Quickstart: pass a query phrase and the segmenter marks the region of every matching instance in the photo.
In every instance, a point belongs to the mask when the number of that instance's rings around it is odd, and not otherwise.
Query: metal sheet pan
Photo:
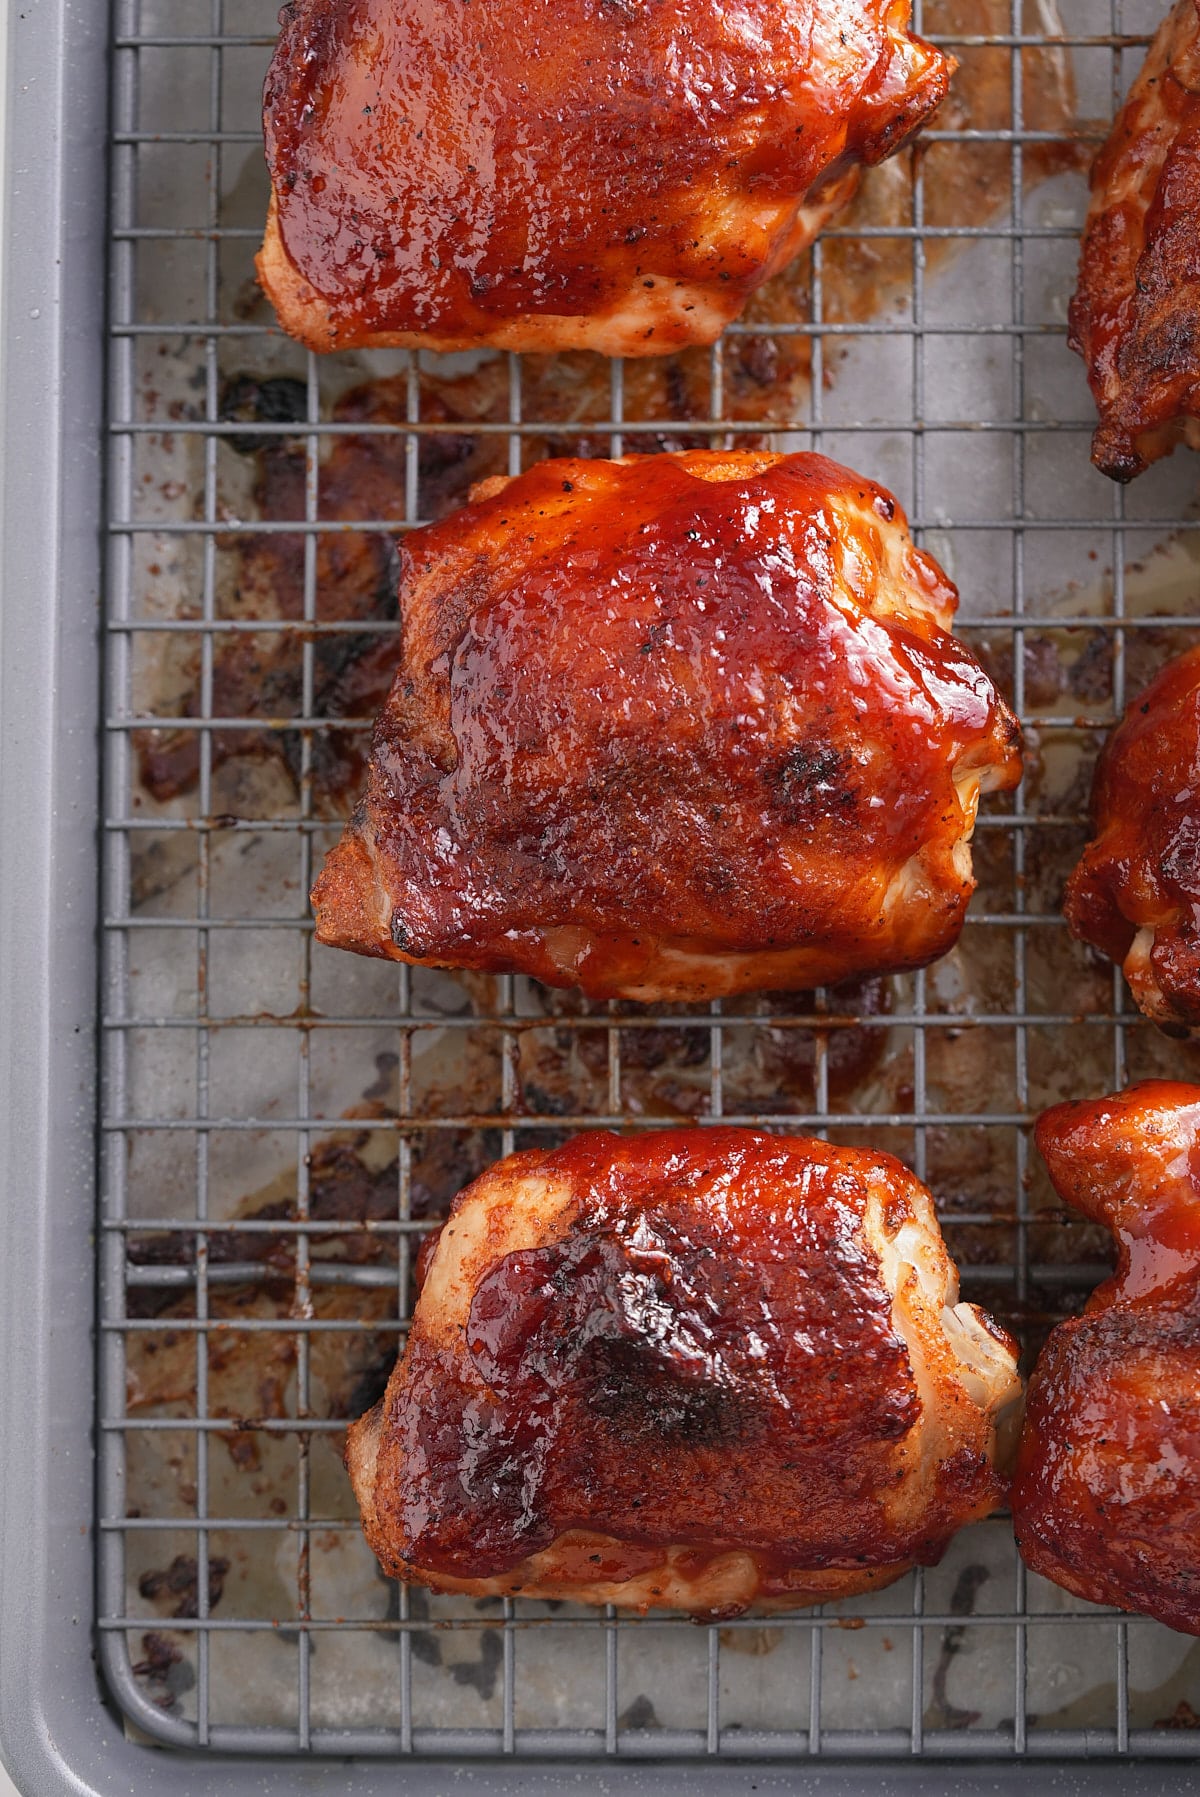
[[[188,571],[154,618],[211,642],[224,615],[219,561],[236,535],[226,445],[238,426],[221,418],[230,347],[239,334],[262,341],[257,374],[288,373],[288,346],[270,341],[260,322],[224,312],[230,269],[252,251],[253,229],[235,209],[246,201],[219,173],[221,159],[250,154],[254,123],[223,112],[221,63],[265,54],[258,23],[215,0],[172,0],[176,11],[119,5],[110,23],[101,7],[34,0],[10,18],[0,804],[6,825],[0,868],[4,1129],[0,1140],[0,1742],[23,1790],[210,1790],[214,1779],[289,1790],[334,1773],[347,1788],[562,1790],[567,1782],[666,1791],[707,1784],[725,1790],[1131,1789],[1132,1767],[1155,1755],[1138,1782],[1183,1789],[1189,1770],[1169,1763],[1193,1745],[1186,1731],[1139,1726],[1130,1705],[1128,1636],[1144,1627],[1029,1604],[1017,1569],[1012,1593],[973,1619],[955,1607],[955,1584],[905,1591],[902,1603],[862,1621],[855,1615],[801,1619],[794,1631],[809,1638],[797,1727],[741,1727],[720,1668],[737,1657],[727,1642],[668,1630],[667,1657],[693,1682],[699,1724],[665,1725],[635,1707],[617,1710],[613,1671],[604,1671],[605,1708],[596,1722],[521,1708],[525,1644],[537,1617],[509,1613],[460,1619],[502,1640],[496,1724],[475,1716],[458,1726],[444,1692],[464,1689],[441,1654],[437,1679],[413,1697],[413,1644],[453,1617],[421,1617],[407,1609],[361,1619],[395,1668],[392,1716],[368,1726],[313,1709],[312,1644],[333,1620],[318,1615],[294,1554],[300,1609],[271,1614],[264,1586],[231,1581],[229,1594],[210,1605],[220,1517],[207,1492],[190,1519],[165,1510],[161,1519],[193,1542],[198,1616],[166,1613],[152,1594],[140,1615],[126,1619],[125,1562],[112,1552],[154,1521],[127,1508],[129,1466],[115,1446],[133,1413],[145,1421],[179,1422],[169,1407],[124,1411],[125,1348],[139,1333],[125,1299],[176,1285],[175,1332],[204,1347],[206,1301],[256,1288],[262,1267],[227,1258],[223,1275],[179,1254],[158,1260],[125,1255],[131,1220],[194,1236],[238,1222],[238,1193],[261,1196],[273,1173],[255,1158],[263,1113],[229,1106],[147,1117],[111,1082],[97,1110],[96,1041],[143,1030],[163,1042],[170,1033],[218,1040],[251,1005],[213,1001],[189,1018],[128,976],[154,971],[140,950],[108,960],[99,982],[97,866],[108,867],[103,924],[110,945],[178,929],[180,912],[122,886],[121,855],[141,828],[163,839],[208,826],[242,844],[290,831],[305,847],[302,874],[329,819],[312,804],[230,820],[214,808],[210,647],[202,649],[209,704],[171,716],[159,705],[157,731],[196,729],[209,746],[196,790],[153,812],[126,809],[137,796],[141,693],[162,691],[160,663],[146,685],[128,652],[151,563],[163,543],[194,539],[202,554],[197,585]],[[1053,1232],[1028,1207],[1021,1145],[1026,1108],[1042,1101],[1041,1039],[1068,1028],[1073,1013],[1039,973],[1041,933],[1057,929],[1040,896],[1030,900],[1016,846],[1002,865],[1013,898],[987,899],[977,929],[1019,944],[1020,984],[1008,1001],[931,976],[891,993],[885,1069],[840,1096],[833,1041],[842,1014],[787,1008],[702,1020],[544,1011],[525,989],[474,991],[465,1012],[447,1016],[445,998],[406,981],[397,994],[356,988],[343,1016],[325,1000],[326,1039],[342,1031],[351,1049],[298,1088],[289,1073],[276,1093],[270,1129],[297,1143],[339,1141],[357,1097],[356,1135],[390,1133],[400,1141],[393,1238],[400,1245],[384,1284],[403,1301],[408,1241],[423,1220],[412,1203],[414,1121],[458,1128],[432,1072],[414,1073],[412,1042],[451,1045],[479,1036],[486,1061],[494,1035],[495,1100],[473,1100],[460,1121],[506,1147],[522,1134],[614,1117],[646,1122],[663,1089],[656,1079],[663,1031],[672,1037],[672,1103],[700,1119],[718,1114],[903,1138],[910,1159],[938,1181],[938,1129],[1005,1135],[1016,1199],[1008,1214],[973,1210],[964,1202],[953,1219],[965,1244],[972,1229],[1009,1228],[1012,1252],[976,1258],[982,1286],[1034,1290],[1049,1266],[1063,1271]],[[1073,479],[1048,503],[1037,439],[1057,433],[1079,461],[1086,415],[1037,357],[1062,321],[1041,313],[1044,246],[1068,237],[1070,211],[979,228],[998,247],[1006,296],[1017,307],[994,317],[984,263],[956,287],[925,283],[940,231],[919,192],[915,212],[888,239],[911,247],[912,279],[897,314],[845,320],[829,309],[837,291],[838,238],[817,258],[814,311],[774,330],[750,323],[743,338],[812,343],[811,411],[765,420],[779,441],[816,442],[894,480],[926,534],[979,596],[966,614],[979,638],[1041,639],[1086,617],[1087,642],[1098,632],[1117,647],[1103,700],[1120,704],[1126,644],[1150,639],[1155,598],[1187,575],[1138,557],[1170,533],[1193,525],[1185,464],[1132,496],[1128,514],[1118,497]],[[1011,1672],[1026,1696],[1056,1663],[1037,1659],[1037,1643],[1073,1633],[1090,1647],[1101,1629],[1116,1701],[1109,1715],[1039,1730],[1036,1717],[947,1728],[944,1711],[930,1711],[928,1680],[948,1639],[1001,1632],[1012,1644]],[[137,1672],[138,1636],[151,1631],[202,1643],[284,1621],[298,1707],[281,1717],[273,1688],[240,1714],[210,1667],[187,1703]],[[747,365],[718,357],[710,365],[706,407],[683,418],[650,416],[654,398],[616,369],[588,436],[628,448],[632,441],[683,428],[715,441],[762,431],[764,419],[739,417],[738,374]],[[360,418],[339,424],[335,408],[353,386],[383,365],[300,369],[306,405],[298,434],[306,474],[301,536],[314,544],[335,521],[321,510],[325,438],[363,439]],[[321,1287],[357,1305],[383,1285],[324,1261],[303,1207],[305,1155],[294,1158],[291,1239],[304,1245],[288,1264],[289,1306],[259,1320],[298,1344]],[[480,428],[450,433],[473,441],[498,440],[510,467],[564,433],[538,372],[507,364],[501,406]],[[168,1125],[163,1134],[188,1137],[187,1180],[158,1208],[121,1213],[130,1185],[115,1177],[111,1141]],[[155,193],[184,192],[190,147],[211,158],[197,179],[207,217],[188,217],[187,230],[199,245],[200,299],[178,266],[154,284],[129,279],[129,264],[174,236],[174,224],[154,213]],[[157,120],[122,112],[137,98],[129,85],[129,62],[182,52],[203,64],[198,88],[204,119]],[[188,325],[199,351],[176,354],[172,378],[199,374],[197,409],[163,419],[137,380],[124,384],[135,358],[119,346]],[[408,472],[394,523],[419,517],[429,472],[420,445],[446,433],[421,406],[446,397],[438,370],[385,372],[406,384],[400,439]],[[303,1505],[284,1518],[299,1539],[334,1539],[343,1511],[327,1515],[315,1466],[338,1420],[311,1403],[276,1419],[307,1449],[309,1467],[289,1493]],[[903,1727],[876,1713],[883,1682],[836,1689],[832,1667],[845,1678],[847,1644],[904,1625]],[[1130,1019],[1118,984],[1097,999],[1074,1041],[1104,1036],[1106,1064],[1118,1078],[1128,1066],[1156,1065],[1160,1047]],[[1119,33],[1145,24],[1135,3],[1083,0],[1063,11],[1075,37],[1103,56],[1113,89],[1120,89]],[[984,354],[982,426],[959,411],[938,412],[938,362],[925,352],[968,362],[993,338],[1007,359],[998,377]],[[969,1078],[940,1090],[934,1043],[984,1040],[1006,1067],[996,1101],[972,1098]],[[93,1486],[97,1123],[107,1152],[102,1220],[104,1380],[98,1432],[105,1444],[98,1490]],[[1026,682],[1044,680],[1044,661],[1017,653],[1011,679],[1044,744],[1073,733],[1095,740]],[[208,1352],[198,1357],[182,1429],[228,1458],[230,1408],[205,1411]],[[101,807],[100,605],[104,523],[111,525],[104,600],[118,628],[107,661],[108,816]],[[568,1046],[570,1103],[528,1101],[546,1057],[530,1064],[520,1044],[543,1037],[558,1055]],[[363,1053],[382,1031],[407,1044],[396,1056],[397,1081],[361,1112]],[[786,1064],[795,1083],[786,1108],[767,1090],[761,1052],[741,1053],[747,1041],[809,1046]],[[1034,799],[990,826],[1014,846],[1069,824]],[[1112,549],[1112,576],[1063,605],[1063,568],[1081,565],[1090,544]],[[302,702],[287,734],[299,744],[301,794],[330,714]],[[262,922],[235,884],[243,909],[210,904],[193,936],[210,941]],[[1014,62],[1039,51],[1045,8],[1014,9],[1005,49]],[[1023,153],[1035,156],[1040,133],[1017,118],[1015,129],[992,128],[1018,171]],[[104,275],[109,74],[115,83],[108,305]],[[610,1669],[627,1630],[613,1619],[582,1619],[574,1634],[597,1634]],[[237,1140],[232,1174],[195,1144],[220,1126]],[[303,621],[319,625],[315,549],[304,548]],[[142,504],[138,438],[146,440],[165,503]],[[871,408],[872,384],[904,382],[903,418]],[[162,170],[132,182],[121,172],[153,145]],[[315,629],[301,655],[301,700],[312,698]],[[259,1026],[290,1020],[285,1000],[258,1006]],[[843,338],[872,339],[872,359],[842,358]],[[881,1020],[868,1005],[843,1027],[869,1035]],[[972,471],[980,496],[972,512],[966,482],[954,486],[955,461]],[[204,1167],[213,1210],[194,1209],[197,1171]],[[307,944],[301,904],[280,927]],[[703,1035],[701,1076],[679,1043]],[[276,1512],[242,1510],[239,1521],[276,1527]],[[997,382],[1014,384],[1015,414],[997,404]],[[182,494],[163,460],[179,454],[186,466]],[[192,310],[173,317],[159,308],[190,293]],[[548,1618],[570,1653],[570,1618]],[[585,1039],[603,1042],[600,1060],[577,1052]],[[106,311],[114,330],[104,393]],[[95,1604],[92,1571],[98,1551],[104,1574]],[[857,233],[861,248],[878,241],[867,222]],[[1055,1759],[1102,1757],[1084,1770]],[[203,851],[219,874],[220,843]]]

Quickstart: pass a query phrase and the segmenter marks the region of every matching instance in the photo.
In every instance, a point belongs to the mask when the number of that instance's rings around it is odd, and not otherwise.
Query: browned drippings
[[[247,1472],[258,1471],[257,1425],[288,1415],[298,1338],[286,1329],[295,1307],[296,1235],[270,1230],[271,1223],[298,1219],[294,1173],[244,1197],[233,1209],[229,1221],[263,1223],[263,1231],[218,1229],[208,1232],[208,1267],[247,1263],[263,1269],[244,1286],[211,1285],[207,1294],[209,1414],[229,1417],[233,1426],[224,1441],[237,1467]],[[397,1218],[400,1174],[396,1144],[386,1131],[357,1131],[317,1141],[310,1157],[307,1213],[313,1226],[306,1234],[311,1263],[396,1264],[399,1235],[369,1225]],[[133,1332],[127,1348],[127,1399],[130,1409],[142,1412],[194,1401],[196,1382],[195,1335],[171,1325],[197,1316],[194,1291],[130,1285],[126,1300],[129,1317],[158,1320],[160,1328]],[[325,1414],[350,1418],[359,1414],[379,1397],[395,1356],[395,1333],[384,1328],[380,1333],[318,1333],[309,1340],[310,1375],[326,1393]],[[444,1215],[454,1194],[496,1156],[499,1140],[482,1131],[429,1130],[413,1140],[410,1158],[408,1215],[419,1222]],[[354,1317],[382,1323],[398,1314],[396,1288],[347,1284],[317,1285],[309,1299],[316,1319]],[[196,1234],[181,1230],[130,1234],[127,1253],[130,1267],[196,1264]],[[273,1318],[278,1330],[240,1330],[239,1322]],[[321,1228],[334,1223],[364,1223],[363,1231]]]
[[[310,1260],[357,1266],[398,1260],[396,1232],[373,1230],[369,1225],[397,1218],[400,1177],[397,1151],[379,1131],[363,1131],[316,1142],[309,1158],[306,1238]],[[271,1223],[298,1221],[294,1174],[240,1200],[229,1221],[263,1223],[263,1230],[213,1229],[206,1233],[208,1267],[245,1263],[263,1268],[262,1283],[289,1291],[296,1272],[295,1233],[272,1231]],[[410,1167],[408,1214],[415,1222],[443,1216],[452,1196],[489,1161],[489,1139],[477,1132],[424,1131]],[[182,1228],[168,1232],[131,1233],[126,1253],[130,1266],[194,1266],[197,1235]],[[127,1295],[128,1314],[138,1317],[157,1317],[175,1309],[176,1299],[169,1288],[134,1286]],[[363,1223],[362,1231],[321,1226]]]
[[[811,1028],[787,1020],[819,1014],[815,993],[764,993],[738,1000],[737,1009],[754,1017],[754,1024],[723,1031],[723,1076],[729,1103],[739,1110],[779,1115],[815,1107],[818,1055],[824,1050],[827,1090],[832,1109],[852,1106],[865,1084],[880,1072],[888,1044],[887,1018],[893,1007],[894,980],[875,976],[830,989],[819,1008],[828,1021]],[[648,1007],[622,1001],[617,1042],[620,1107],[627,1114],[679,1123],[704,1119],[711,1114],[710,1028],[672,1022],[686,1007],[667,1005]],[[517,1045],[516,1068],[521,1109],[542,1116],[604,1110],[609,1074],[610,1047],[606,1028],[571,1021],[588,1013],[588,1003],[576,991],[537,987],[534,995],[545,1013],[547,1028],[523,1029]],[[644,1015],[654,1022],[630,1022]]]
[[[161,1606],[174,1618],[192,1618],[198,1615],[199,1576],[197,1562],[194,1556],[177,1555],[166,1568],[143,1574],[138,1583],[139,1594],[144,1598]],[[211,1613],[220,1602],[229,1565],[226,1558],[211,1556],[207,1558],[207,1613]]]

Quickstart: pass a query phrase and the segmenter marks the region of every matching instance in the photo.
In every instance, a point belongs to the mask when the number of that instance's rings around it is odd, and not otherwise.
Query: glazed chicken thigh
[[[973,886],[969,843],[980,791],[1014,786],[1021,772],[1017,725],[981,667],[947,631],[957,596],[933,561],[913,546],[897,503],[878,486],[819,456],[693,452],[620,462],[560,460],[479,487],[477,502],[401,544],[402,658],[376,732],[365,795],[312,891],[321,942],[402,961],[529,975],[597,997],[692,998],[757,989],[806,989],[866,972],[925,964],[954,944]]]
[[[1093,836],[1066,885],[1064,908],[1072,932],[1121,965],[1140,1009],[1170,1033],[1181,1034],[1200,1025],[1200,651],[1197,647],[1172,661],[1131,704],[1099,757],[1092,790]]]
[[[618,356],[656,355],[714,339],[755,288],[802,249],[854,190],[858,167],[890,156],[943,98],[953,62],[909,33],[908,0],[487,0],[290,0],[266,84],[263,115],[273,194],[258,274],[284,329],[318,352],[364,345],[548,350],[585,347]]]
[[[446,1590],[733,1614],[753,1604],[792,1607],[881,1587],[915,1563],[934,1563],[959,1525],[988,1514],[1004,1494],[996,1464],[998,1432],[1009,1432],[1021,1397],[1012,1341],[976,1307],[961,1303],[927,1190],[891,1156],[720,1127],[621,1138],[601,1132],[505,1159],[459,1195],[429,1257],[406,1348],[381,1402],[350,1430],[347,1461],[370,1543],[389,1575]]]
[[[1053,1330],[1032,1377],[1012,1494],[1013,1520],[1021,1552],[1032,1569],[1085,1599],[1146,1614],[1185,1632],[1200,1634],[1200,1087],[1151,1081],[1104,1100],[1058,1105],[1039,1119],[1036,1138],[1057,1190],[1068,1203],[1113,1230],[1119,1247],[1117,1274],[1098,1288],[1082,1314]]]
[[[1200,448],[1200,0],[1179,0],[1164,21],[1093,169],[1091,202],[1085,229],[1077,290],[1070,309],[1070,339],[1084,358],[1100,418],[1091,449],[1095,466],[1115,480],[1128,481],[1181,442]]]

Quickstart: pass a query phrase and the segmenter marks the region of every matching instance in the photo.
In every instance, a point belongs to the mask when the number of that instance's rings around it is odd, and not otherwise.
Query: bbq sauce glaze
[[[766,1591],[792,1567],[882,1566],[909,1559],[934,1561],[963,1511],[996,1495],[999,1481],[981,1453],[950,1454],[931,1480],[929,1498],[907,1510],[922,1403],[879,1262],[862,1228],[869,1186],[883,1190],[889,1232],[911,1221],[911,1174],[889,1158],[731,1130],[673,1131],[629,1142],[598,1133],[536,1158],[540,1173],[569,1182],[574,1193],[555,1240],[495,1260],[474,1286],[465,1327],[439,1339],[417,1321],[387,1403],[375,1504],[410,1566],[456,1576],[483,1577],[509,1571],[571,1530],[598,1530],[613,1540],[591,1548],[580,1576],[630,1577],[671,1546],[688,1548],[697,1563],[733,1548],[755,1554]]]

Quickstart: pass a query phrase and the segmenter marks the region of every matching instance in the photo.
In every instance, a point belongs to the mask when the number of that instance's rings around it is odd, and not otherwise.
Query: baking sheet
[[[898,1152],[932,1184],[965,1291],[1015,1328],[1031,1350],[1103,1272],[1105,1238],[1057,1209],[1022,1124],[1048,1103],[1153,1073],[1194,1079],[1200,1059],[1137,1020],[1114,973],[1068,939],[1057,911],[1063,878],[1078,850],[1093,750],[1124,697],[1195,633],[1195,463],[1180,454],[1121,495],[1087,465],[1091,410],[1080,365],[1063,344],[1089,147],[1142,50],[961,45],[960,98],[921,152],[870,175],[858,206],[716,351],[612,370],[598,358],[417,358],[379,352],[314,361],[276,333],[250,275],[267,189],[256,132],[273,5],[144,0],[117,23],[125,38],[221,38],[120,50],[114,251],[114,575],[111,590],[105,1218],[128,1261],[103,1296],[125,1363],[102,1397],[108,1512],[102,1551],[102,1627],[131,1674],[136,1728],[181,1742],[307,1746],[320,1730],[351,1731],[359,1751],[432,1750],[467,1729],[479,1750],[563,1743],[581,1751],[1077,1753],[1094,1747],[1190,1753],[1200,1700],[1196,1644],[1147,1623],[1116,1621],[1022,1571],[1004,1518],[962,1532],[939,1568],[819,1614],[700,1628],[682,1619],[623,1622],[564,1605],[442,1599],[385,1582],[361,1539],[340,1457],[342,1424],[377,1396],[394,1354],[415,1242],[461,1184],[496,1154],[599,1121],[762,1120]],[[1030,764],[1021,794],[990,802],[976,838],[979,891],[960,947],[927,973],[704,1010],[588,1005],[527,983],[396,970],[312,945],[304,893],[348,803],[395,626],[388,529],[444,512],[478,476],[550,453],[724,442],[820,448],[890,485],[962,591],[961,631],[999,676],[1026,722]],[[1152,6],[1003,4],[925,7],[925,29],[1097,38],[1152,27]]]

